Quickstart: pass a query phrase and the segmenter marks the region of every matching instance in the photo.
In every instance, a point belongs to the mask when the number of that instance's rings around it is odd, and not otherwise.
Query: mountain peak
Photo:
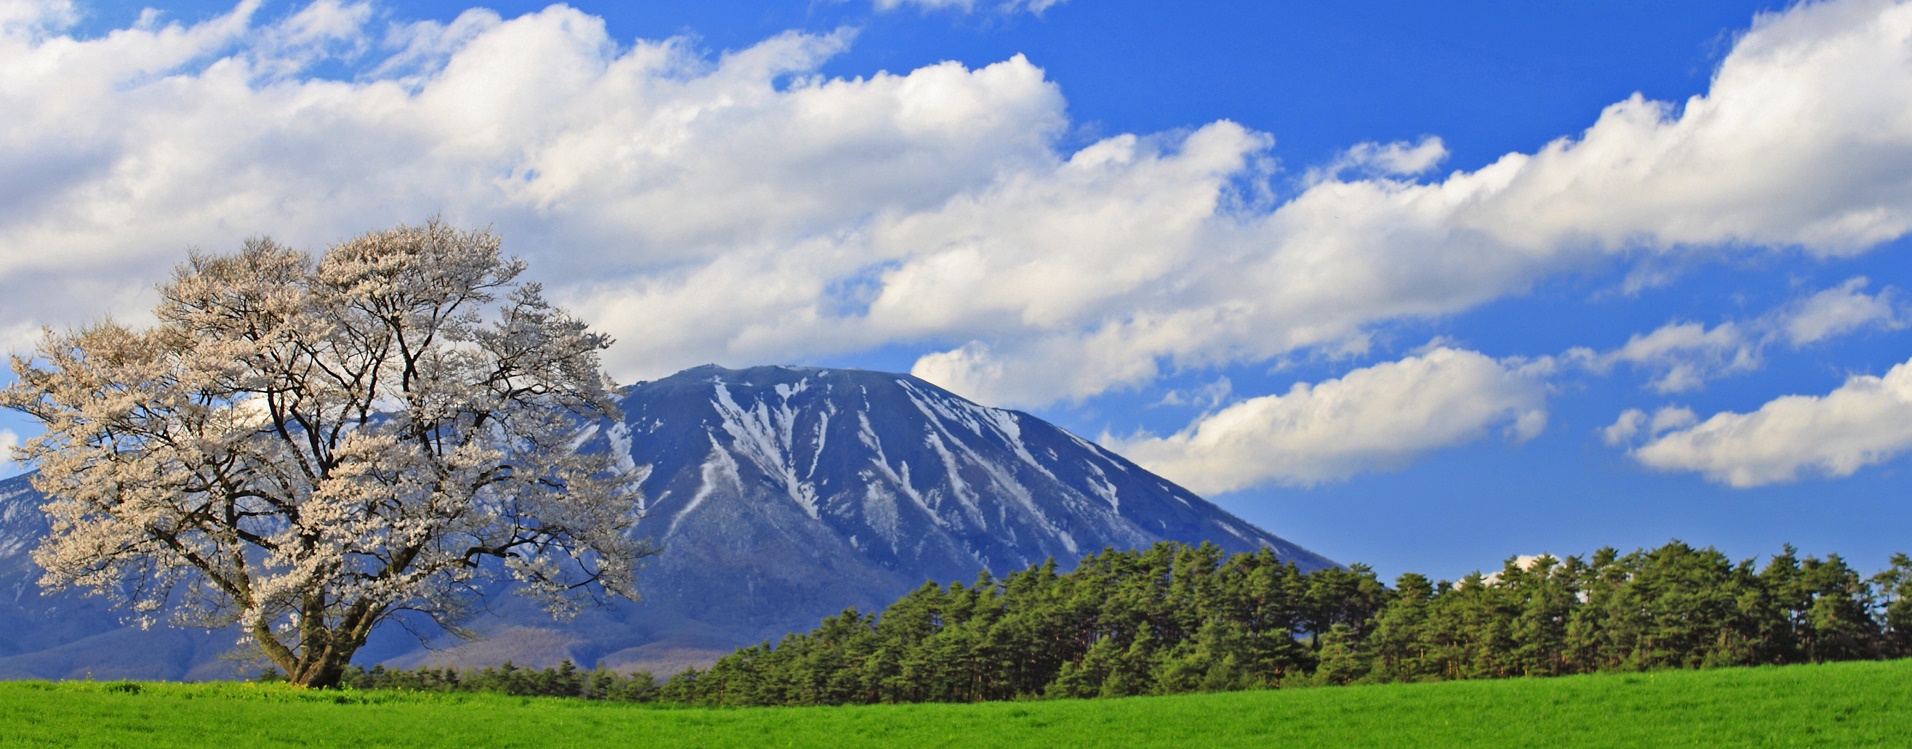
[[[1212,541],[1238,552],[1266,547],[1308,568],[1332,563],[1235,518],[1199,497],[1082,438],[1024,413],[979,405],[911,375],[859,370],[772,366],[733,370],[708,364],[632,388],[624,397],[625,423],[616,440],[644,476],[649,516],[642,526],[668,542],[718,493],[715,483],[735,487],[728,501],[754,503],[748,513],[777,527],[790,521],[774,516],[793,508],[829,529],[861,555],[897,568],[929,567],[964,577],[983,567],[999,573],[1053,556],[1073,563],[1075,556],[1107,546],[1135,547],[1161,540]]]

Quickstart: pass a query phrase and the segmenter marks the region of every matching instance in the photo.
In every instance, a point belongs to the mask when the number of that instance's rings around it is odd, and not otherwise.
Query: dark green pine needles
[[[985,574],[973,585],[925,585],[876,615],[846,611],[809,632],[737,651],[706,669],[679,673],[655,693],[660,701],[707,705],[815,705],[1154,695],[1313,685],[1469,679],[1890,658],[1912,655],[1912,560],[1898,554],[1887,571],[1866,579],[1835,556],[1800,559],[1790,546],[1763,567],[1677,542],[1624,555],[1605,548],[1588,558],[1511,558],[1499,572],[1437,583],[1410,572],[1389,588],[1364,566],[1304,572],[1266,552],[1226,556],[1215,547],[1166,543],[1141,551],[1103,551],[1063,575],[1049,562],[996,579]]]

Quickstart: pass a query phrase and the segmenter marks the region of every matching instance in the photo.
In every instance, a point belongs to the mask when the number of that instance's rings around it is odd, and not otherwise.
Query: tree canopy
[[[1390,590],[1362,565],[1305,572],[1267,552],[1227,556],[1215,547],[1164,543],[1148,549],[1094,553],[1067,574],[1046,562],[998,579],[984,574],[975,584],[925,585],[876,615],[847,611],[804,633],[736,651],[707,668],[679,674],[660,687],[655,698],[669,702],[726,705],[792,705],[1117,696],[1357,683],[1559,675],[1575,673],[1813,662],[1912,656],[1907,601],[1912,592],[1912,559],[1898,554],[1889,569],[1866,580],[1836,556],[1799,558],[1789,546],[1762,568],[1677,541],[1624,555],[1606,548],[1586,558],[1513,558],[1497,571],[1442,583],[1408,572]]]
[[[603,594],[633,598],[636,562],[654,548],[627,536],[638,518],[635,484],[608,456],[575,449],[598,419],[618,414],[597,356],[611,341],[545,300],[538,285],[519,281],[525,264],[505,257],[490,231],[461,231],[435,221],[365,234],[333,246],[317,258],[261,238],[226,256],[195,253],[161,287],[154,325],[136,329],[110,320],[67,331],[48,330],[32,355],[11,357],[17,382],[0,392],[0,404],[33,415],[46,429],[22,447],[53,530],[33,553],[49,589],[77,586],[109,597],[142,619],[212,627],[237,623],[270,661],[297,684],[332,686],[375,625],[409,611],[454,633],[491,581],[507,578],[559,615]]]

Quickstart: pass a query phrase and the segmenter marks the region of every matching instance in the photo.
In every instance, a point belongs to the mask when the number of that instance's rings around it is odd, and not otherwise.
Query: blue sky
[[[418,2],[131,3],[0,0],[0,109],[13,113],[0,138],[0,344],[20,350],[39,326],[142,316],[154,282],[193,245],[217,251],[259,232],[315,249],[357,232],[432,215],[495,227],[560,299],[621,340],[607,361],[619,379],[653,378],[693,364],[807,363],[913,372],[986,404],[1020,407],[1118,449],[1276,533],[1339,560],[1453,578],[1511,555],[1657,545],[1674,537],[1749,558],[1788,543],[1878,569],[1912,526],[1905,470],[1912,437],[1912,275],[1904,258],[1912,221],[1912,8],[1889,2],[1341,4],[869,0],[473,6]],[[0,414],[0,441],[32,429]]]

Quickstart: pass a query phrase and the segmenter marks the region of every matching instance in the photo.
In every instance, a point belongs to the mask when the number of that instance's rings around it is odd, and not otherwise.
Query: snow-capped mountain
[[[504,597],[476,628],[491,637],[447,650],[422,649],[394,626],[377,636],[359,658],[396,664],[578,661],[667,671],[747,644],[808,627],[846,607],[875,610],[927,581],[972,580],[983,569],[999,575],[1052,557],[1064,568],[1105,547],[1134,548],[1165,540],[1213,542],[1231,551],[1271,550],[1309,570],[1333,563],[1254,526],[1107,450],[1025,413],[980,406],[912,376],[856,370],[780,367],[731,370],[707,365],[626,389],[620,397],[624,420],[598,425],[583,448],[625,456],[643,491],[645,516],[634,532],[664,547],[639,573],[643,601],[589,610],[571,622],[551,622],[533,606]],[[0,558],[0,585],[17,600],[35,595],[25,571]],[[23,644],[10,656],[0,641],[0,674],[69,675],[22,668]],[[0,551],[26,546],[18,538],[46,532],[7,522]],[[4,498],[18,479],[0,484],[0,519],[30,499],[26,494]]]
[[[876,609],[926,581],[972,580],[981,569],[1000,574],[1054,557],[1063,568],[1104,547],[1135,548],[1161,540],[1210,541],[1234,552],[1269,547],[1307,569],[1333,563],[1232,516],[1191,493],[1088,441],[1027,414],[980,406],[912,376],[858,370],[765,367],[735,371],[707,365],[628,389],[620,402],[626,418],[599,436],[604,449],[630,455],[647,500],[637,534],[659,540],[665,549],[640,574],[647,603],[722,626],[755,625],[761,637],[807,626],[847,606]]]
[[[980,406],[914,377],[868,371],[778,367],[729,370],[707,365],[629,389],[622,401],[626,419],[604,436],[614,450],[629,455],[643,481],[647,515],[638,530],[681,552],[692,546],[738,553],[800,538],[792,556],[841,555],[884,570],[909,574],[912,587],[924,579],[969,578],[982,568],[1001,573],[1052,557],[1065,564],[1107,546],[1130,548],[1161,540],[1210,541],[1236,552],[1268,547],[1308,568],[1331,562],[1240,520],[1195,495],[1086,440],[1023,413]]]

